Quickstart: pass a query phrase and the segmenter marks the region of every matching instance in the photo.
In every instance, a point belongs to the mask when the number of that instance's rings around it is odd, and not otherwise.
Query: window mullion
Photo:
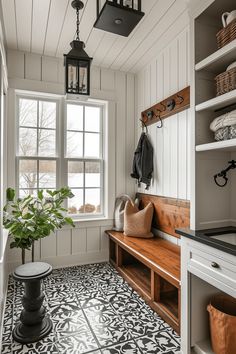
[[[37,188],[39,191],[39,159],[37,159]]]

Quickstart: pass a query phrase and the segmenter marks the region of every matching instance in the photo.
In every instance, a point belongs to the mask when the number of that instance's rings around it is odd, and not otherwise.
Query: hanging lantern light
[[[65,87],[66,93],[70,94],[83,95],[90,95],[90,66],[93,59],[88,56],[84,49],[85,45],[83,41],[80,41],[79,34],[79,27],[80,23],[79,16],[79,12],[84,6],[83,2],[79,0],[73,0],[71,6],[76,10],[77,18],[77,22],[76,39],[70,43],[72,49],[68,54],[64,54],[65,76]]]
[[[129,35],[140,21],[145,14],[141,10],[142,5],[141,0],[106,0],[104,5],[102,9],[100,7],[100,0],[97,0],[97,19],[94,25],[96,28],[123,36],[128,37]]]

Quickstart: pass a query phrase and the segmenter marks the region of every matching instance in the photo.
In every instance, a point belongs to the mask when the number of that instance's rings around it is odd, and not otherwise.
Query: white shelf
[[[227,107],[227,106],[232,104],[236,104],[236,89],[225,94],[221,95],[209,100],[197,105],[194,109],[198,112],[207,110],[214,111],[221,108]]]
[[[210,143],[198,145],[196,146],[196,150],[197,152],[206,151],[216,150],[231,151],[236,151],[236,139],[229,139],[231,140],[218,141]]]
[[[198,71],[205,69],[209,71],[217,74],[225,71],[228,66],[233,62],[236,61],[236,39],[231,42],[225,46],[195,65],[195,70]]]

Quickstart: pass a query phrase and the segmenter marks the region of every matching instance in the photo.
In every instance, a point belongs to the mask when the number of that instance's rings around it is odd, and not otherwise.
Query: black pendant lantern
[[[97,0],[97,19],[94,25],[96,28],[123,36],[128,37],[129,35],[140,21],[145,14],[141,10],[141,0],[106,0],[104,5],[102,9],[100,9],[100,0]]]
[[[71,6],[76,9],[77,19],[77,24],[76,39],[70,43],[72,49],[68,54],[64,54],[65,76],[65,83],[66,93],[70,94],[83,95],[90,95],[90,66],[93,59],[88,56],[84,49],[85,47],[84,42],[80,41],[79,34],[79,12],[84,6],[83,2],[78,0],[73,0]]]

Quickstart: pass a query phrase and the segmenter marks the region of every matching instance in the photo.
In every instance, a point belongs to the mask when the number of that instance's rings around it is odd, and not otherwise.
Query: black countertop
[[[211,229],[199,230],[192,230],[188,228],[180,229],[176,229],[176,233],[180,235],[191,239],[200,243],[205,244],[222,251],[233,255],[236,256],[236,245],[231,244],[212,238],[213,235],[222,234],[236,233],[236,227],[230,227],[215,228]],[[211,236],[209,236],[210,233]]]

